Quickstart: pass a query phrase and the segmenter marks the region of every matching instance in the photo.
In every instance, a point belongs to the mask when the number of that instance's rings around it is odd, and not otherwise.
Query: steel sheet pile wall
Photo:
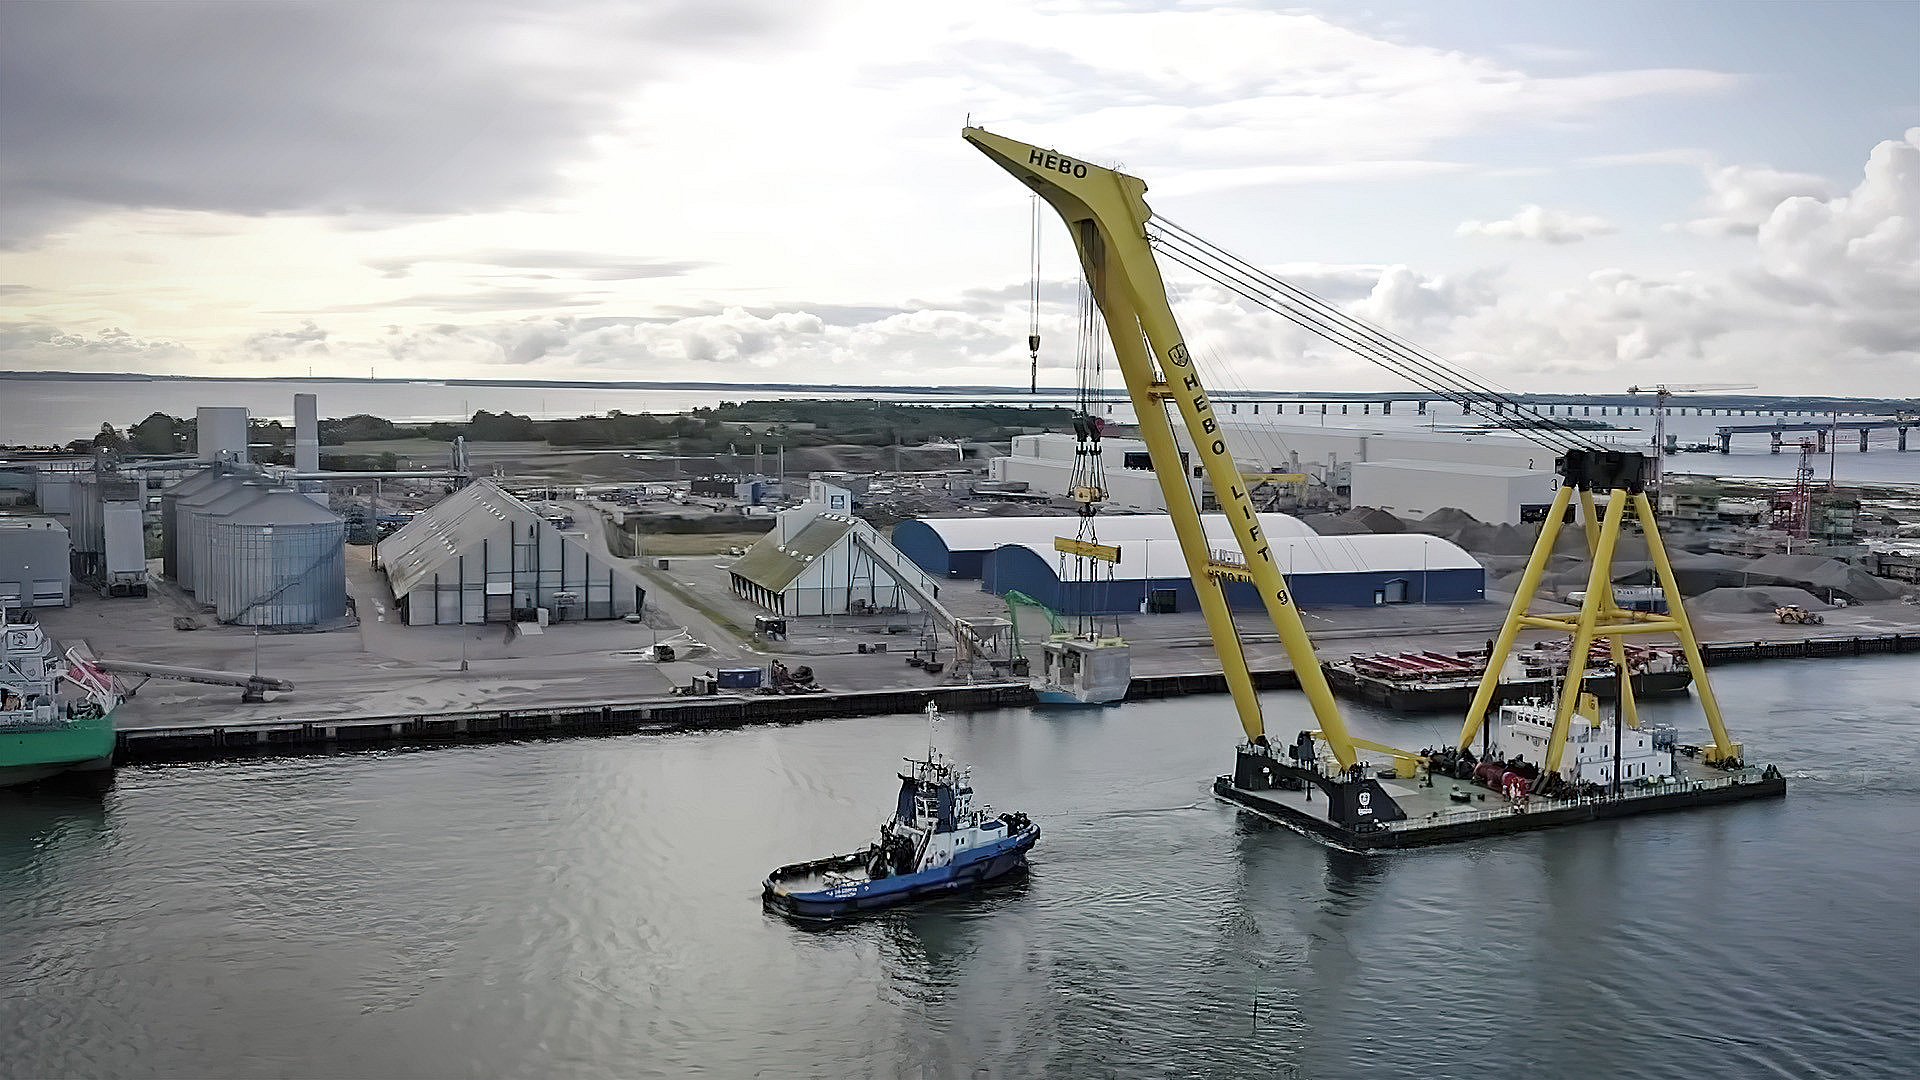
[[[202,601],[213,605],[220,622],[264,626],[313,626],[343,617],[347,608],[343,520],[292,489],[276,489],[223,516],[212,518],[207,581]]]

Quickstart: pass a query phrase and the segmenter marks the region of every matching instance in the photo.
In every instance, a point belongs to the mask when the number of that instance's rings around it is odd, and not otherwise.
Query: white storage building
[[[1551,472],[1554,455],[1519,435],[1500,431],[1482,434],[1434,433],[1417,430],[1371,430],[1359,427],[1312,427],[1254,423],[1241,419],[1221,422],[1230,450],[1242,473],[1308,473],[1335,490],[1346,489],[1352,481],[1351,469],[1362,462],[1416,461],[1464,472],[1509,470]],[[1015,436],[1010,455],[989,462],[989,480],[1004,483],[1025,483],[1033,493],[1063,496],[1070,490],[1077,441],[1066,433]],[[1161,512],[1167,509],[1142,441],[1111,436],[1102,440],[1102,467],[1112,506],[1144,512]],[[1196,475],[1188,437],[1177,425],[1174,433],[1186,459],[1188,482],[1198,502],[1206,491],[1204,479]]]
[[[902,521],[894,527],[890,542],[934,578],[982,578],[985,561],[994,549],[1008,544],[1036,544],[1050,547],[1056,537],[1075,537],[1079,519],[1071,516],[1032,516],[1002,517],[976,516],[952,518],[927,518]],[[1102,543],[1136,542],[1141,547],[1152,547],[1155,543],[1176,544],[1176,537],[1170,516],[1162,513],[1098,515],[1094,527]],[[1314,531],[1297,517],[1279,513],[1262,513],[1257,516],[1264,535],[1275,538],[1315,536]],[[1201,514],[1202,530],[1210,537],[1232,537],[1231,527],[1222,513]]]
[[[1378,508],[1408,519],[1421,519],[1440,509],[1451,508],[1463,511],[1488,524],[1516,524],[1543,519],[1557,492],[1560,483],[1555,472],[1482,464],[1471,465],[1418,460],[1390,460],[1355,463],[1351,468],[1351,499],[1353,506]]]
[[[1415,603],[1464,604],[1485,600],[1485,571],[1472,555],[1441,537],[1404,533],[1379,535],[1275,537],[1270,547],[1297,604],[1303,607],[1350,607]],[[1176,543],[1152,544],[1123,540],[1120,561],[1110,575],[1088,580],[1062,579],[1060,558],[1049,543],[1014,543],[996,548],[986,561],[982,582],[984,590],[1001,595],[1016,590],[1063,614],[1110,614],[1141,611],[1196,611],[1199,604],[1183,554]],[[1228,602],[1235,609],[1255,610],[1262,606],[1261,597],[1250,582],[1229,582],[1224,589]],[[1235,550],[1231,534],[1209,532],[1215,550]]]
[[[67,606],[71,603],[69,552],[70,539],[67,528],[51,516],[0,517],[0,602],[23,607]]]
[[[847,490],[816,480],[811,483],[807,501],[776,516],[774,528],[728,568],[734,595],[781,616],[844,614],[862,607],[877,610],[905,609],[921,605],[922,599],[937,599],[939,584],[869,524],[849,514],[851,498]]]

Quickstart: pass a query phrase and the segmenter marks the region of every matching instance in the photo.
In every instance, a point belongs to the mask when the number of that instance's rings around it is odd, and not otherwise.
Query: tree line
[[[691,454],[721,453],[755,441],[791,447],[838,445],[887,446],[956,439],[998,441],[1023,432],[1055,430],[1071,421],[1071,409],[996,404],[939,406],[842,399],[799,399],[782,401],[723,402],[682,414],[624,413],[541,421],[510,412],[477,411],[468,421],[404,425],[369,414],[319,420],[318,431],[321,446],[409,439],[449,442],[460,436],[471,442],[539,442],[558,447],[662,449]],[[73,440],[66,449],[80,453],[104,450],[133,455],[160,455],[198,452],[196,420],[156,412],[123,430],[106,423],[92,439]],[[281,421],[254,419],[248,427],[252,458],[267,463],[291,463],[293,430]]]

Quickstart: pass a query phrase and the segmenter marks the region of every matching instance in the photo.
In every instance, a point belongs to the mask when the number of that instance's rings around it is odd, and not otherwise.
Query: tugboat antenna
[[[925,711],[928,718],[928,732],[929,742],[928,763],[932,764],[935,757],[935,737],[936,727],[939,717],[937,705],[931,698],[927,704]]]

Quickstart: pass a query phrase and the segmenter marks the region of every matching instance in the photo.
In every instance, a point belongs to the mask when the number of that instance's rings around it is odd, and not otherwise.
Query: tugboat
[[[110,770],[116,737],[113,713],[121,699],[112,677],[84,660],[71,649],[63,659],[29,611],[0,608],[0,787],[31,783],[65,772]]]
[[[863,850],[780,867],[764,880],[763,903],[771,910],[800,922],[829,922],[892,906],[969,892],[1024,870],[1028,853],[1039,837],[1039,828],[1022,813],[994,815],[989,808],[974,806],[969,768],[946,759],[935,750],[931,733],[939,717],[936,704],[927,706],[930,734],[926,759],[907,758],[895,811],[881,826],[878,839]]]

